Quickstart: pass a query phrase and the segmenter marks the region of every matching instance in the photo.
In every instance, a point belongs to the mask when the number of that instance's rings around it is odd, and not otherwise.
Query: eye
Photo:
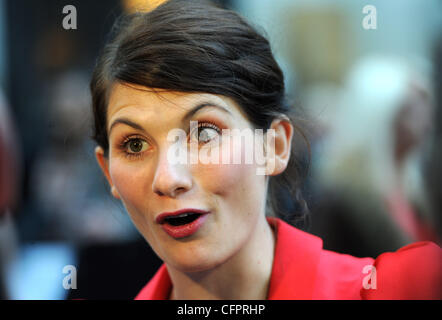
[[[202,123],[198,123],[198,128],[192,131],[190,135],[190,140],[193,141],[198,141],[198,143],[203,144],[207,143],[214,139],[218,137],[221,132],[221,130],[215,125],[211,123],[207,123],[206,122]]]
[[[130,154],[136,153],[140,153],[148,149],[148,143],[145,141],[139,138],[130,138],[124,142],[125,151]]]

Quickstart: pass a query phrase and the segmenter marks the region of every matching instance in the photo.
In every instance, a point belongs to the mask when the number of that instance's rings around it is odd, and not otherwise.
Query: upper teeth
[[[173,216],[168,217],[170,218],[179,218],[186,217],[192,213],[184,213],[179,215]]]

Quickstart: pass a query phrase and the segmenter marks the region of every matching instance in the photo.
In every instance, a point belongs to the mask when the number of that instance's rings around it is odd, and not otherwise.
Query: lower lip
[[[187,237],[192,235],[196,233],[202,226],[206,220],[208,215],[209,214],[202,214],[201,216],[192,222],[188,224],[179,226],[173,226],[169,224],[165,223],[161,225],[164,231],[170,236],[177,239]]]

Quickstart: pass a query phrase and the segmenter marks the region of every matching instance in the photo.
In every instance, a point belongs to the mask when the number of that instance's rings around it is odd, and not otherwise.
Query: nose
[[[157,166],[152,185],[153,192],[160,196],[166,196],[170,197],[175,198],[179,195],[186,192],[191,189],[192,185],[192,178],[187,166],[188,165],[177,163],[172,163],[168,161],[167,154],[167,149],[166,152],[162,152],[159,156],[159,158]]]

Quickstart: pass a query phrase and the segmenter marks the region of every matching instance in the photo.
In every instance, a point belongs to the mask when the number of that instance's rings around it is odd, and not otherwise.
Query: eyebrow
[[[187,113],[186,114],[183,118],[183,121],[186,121],[202,109],[205,108],[210,107],[214,107],[227,113],[231,115],[230,111],[224,107],[218,104],[211,102],[205,102],[198,105]],[[113,128],[118,124],[124,124],[129,126],[135,129],[145,132],[144,128],[140,125],[134,122],[127,118],[123,117],[114,120],[109,129],[108,133],[109,137]]]

